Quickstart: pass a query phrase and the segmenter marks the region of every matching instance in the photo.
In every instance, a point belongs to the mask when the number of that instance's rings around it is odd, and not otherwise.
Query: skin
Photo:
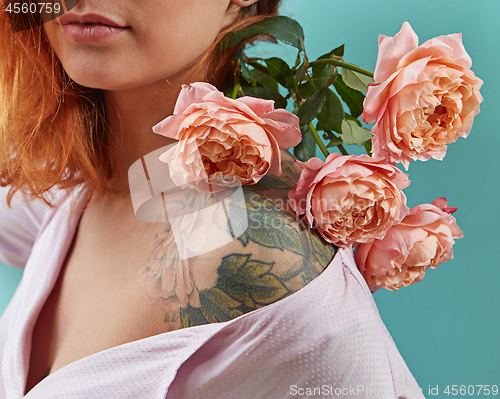
[[[139,272],[146,289],[146,299],[165,312],[164,323],[169,331],[192,326],[228,320],[275,302],[297,291],[321,273],[331,260],[335,252],[334,246],[325,245],[317,232],[309,231],[303,219],[298,219],[287,203],[288,192],[298,179],[299,173],[290,154],[283,153],[283,173],[280,177],[266,176],[256,185],[243,187],[248,226],[244,233],[223,246],[207,253],[181,260],[177,248],[179,240],[171,233],[176,227],[166,223],[156,223],[152,249]],[[177,224],[182,225],[186,243],[211,244],[221,239],[227,220],[221,213],[213,219],[204,219],[202,215],[186,216]],[[232,201],[225,207],[230,210],[243,205]],[[206,240],[196,233],[201,230],[210,234],[210,238]],[[191,221],[195,228],[190,235]]]
[[[56,283],[42,309],[34,327],[26,393],[43,379],[70,363],[115,346],[186,327],[229,320],[292,295],[321,273],[335,255],[335,248],[325,243],[317,233],[309,230],[302,220],[298,220],[286,203],[288,192],[297,182],[300,172],[289,152],[282,152],[283,173],[280,177],[266,176],[257,185],[244,187],[249,227],[243,235],[235,238],[227,245],[185,260],[179,258],[173,234],[174,224],[142,222],[135,217],[128,188],[127,172],[131,164],[150,152],[171,143],[170,139],[152,133],[151,127],[171,114],[181,87],[196,62],[215,39],[220,30],[231,23],[240,6],[251,2],[220,0],[183,0],[113,1],[81,0],[72,11],[79,14],[98,13],[130,28],[122,35],[100,43],[74,43],[64,36],[56,24],[55,31],[45,30],[68,75],[80,84],[104,90],[107,121],[118,140],[113,144],[117,170],[112,180],[114,187],[123,193],[104,196],[82,214],[70,248]],[[207,229],[214,223],[208,220]]]
[[[127,173],[129,166],[143,155],[171,143],[170,139],[151,133],[151,128],[173,112],[175,101],[182,85],[199,59],[209,47],[223,28],[231,24],[240,7],[227,0],[192,0],[188,1],[178,0],[113,0],[104,2],[96,0],[80,0],[71,12],[75,14],[95,13],[106,17],[128,29],[120,35],[98,43],[87,43],[75,42],[66,37],[56,19],[53,30],[48,23],[44,25],[44,31],[68,75],[76,82],[84,86],[105,90],[107,121],[113,133],[118,139],[113,149],[117,162],[117,173],[113,180],[115,187],[119,188],[128,186]]]

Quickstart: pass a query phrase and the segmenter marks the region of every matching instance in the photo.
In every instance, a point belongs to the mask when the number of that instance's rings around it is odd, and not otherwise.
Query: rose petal
[[[174,111],[174,115],[179,115],[183,113],[191,104],[196,103],[200,103],[204,101],[204,97],[210,93],[220,93],[213,85],[205,82],[196,82],[189,85],[183,85],[175,106]]]
[[[374,80],[377,82],[382,82],[389,78],[395,71],[400,60],[404,55],[418,46],[418,37],[408,22],[405,21],[400,31],[393,37],[383,35],[379,35],[379,50],[378,57],[374,74]]]

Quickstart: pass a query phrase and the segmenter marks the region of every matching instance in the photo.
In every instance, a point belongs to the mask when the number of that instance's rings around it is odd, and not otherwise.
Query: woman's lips
[[[94,24],[72,23],[61,25],[61,26],[64,33],[67,37],[76,42],[99,42],[119,35],[127,30],[128,28],[107,25],[98,23]]]
[[[130,27],[123,26],[108,18],[98,14],[91,13],[79,15],[71,12],[64,15],[58,19],[59,24],[60,24],[65,35],[72,40],[78,42],[99,42],[116,36],[122,33]]]

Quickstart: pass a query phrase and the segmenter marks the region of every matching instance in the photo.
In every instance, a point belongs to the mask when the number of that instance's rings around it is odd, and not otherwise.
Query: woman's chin
[[[90,73],[78,74],[68,74],[73,81],[82,86],[94,89],[97,89],[113,91],[130,89],[142,85],[138,82],[134,84],[129,80],[125,79],[116,79],[117,76],[110,72],[109,72],[102,76],[98,73],[92,73],[90,70]]]
[[[117,91],[134,89],[149,86],[158,82],[169,83],[180,81],[179,85],[184,82],[178,79],[177,75],[167,74],[150,75],[141,77],[138,73],[128,73],[122,70],[116,71],[104,67],[102,68],[88,68],[84,69],[76,68],[72,70],[66,69],[69,77],[78,84],[85,87],[110,91]]]

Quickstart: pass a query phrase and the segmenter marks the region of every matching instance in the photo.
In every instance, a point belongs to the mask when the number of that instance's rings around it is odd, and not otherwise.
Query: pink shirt
[[[64,398],[135,398],[214,398],[332,398],[341,397],[413,399],[424,398],[419,387],[406,365],[381,319],[369,289],[356,267],[350,250],[340,250],[325,271],[299,291],[277,302],[227,322],[187,328],[161,334],[102,351],[65,366],[44,379],[25,396],[29,399]],[[40,203],[16,203],[12,211],[5,205],[6,188],[0,188],[0,261],[19,267],[25,267],[23,278],[10,304],[0,320],[0,399],[19,399],[23,396],[29,361],[31,336],[37,317],[57,278],[75,232],[79,217],[69,215],[70,201],[81,193],[76,189],[67,197],[60,195],[60,205],[52,211]]]

